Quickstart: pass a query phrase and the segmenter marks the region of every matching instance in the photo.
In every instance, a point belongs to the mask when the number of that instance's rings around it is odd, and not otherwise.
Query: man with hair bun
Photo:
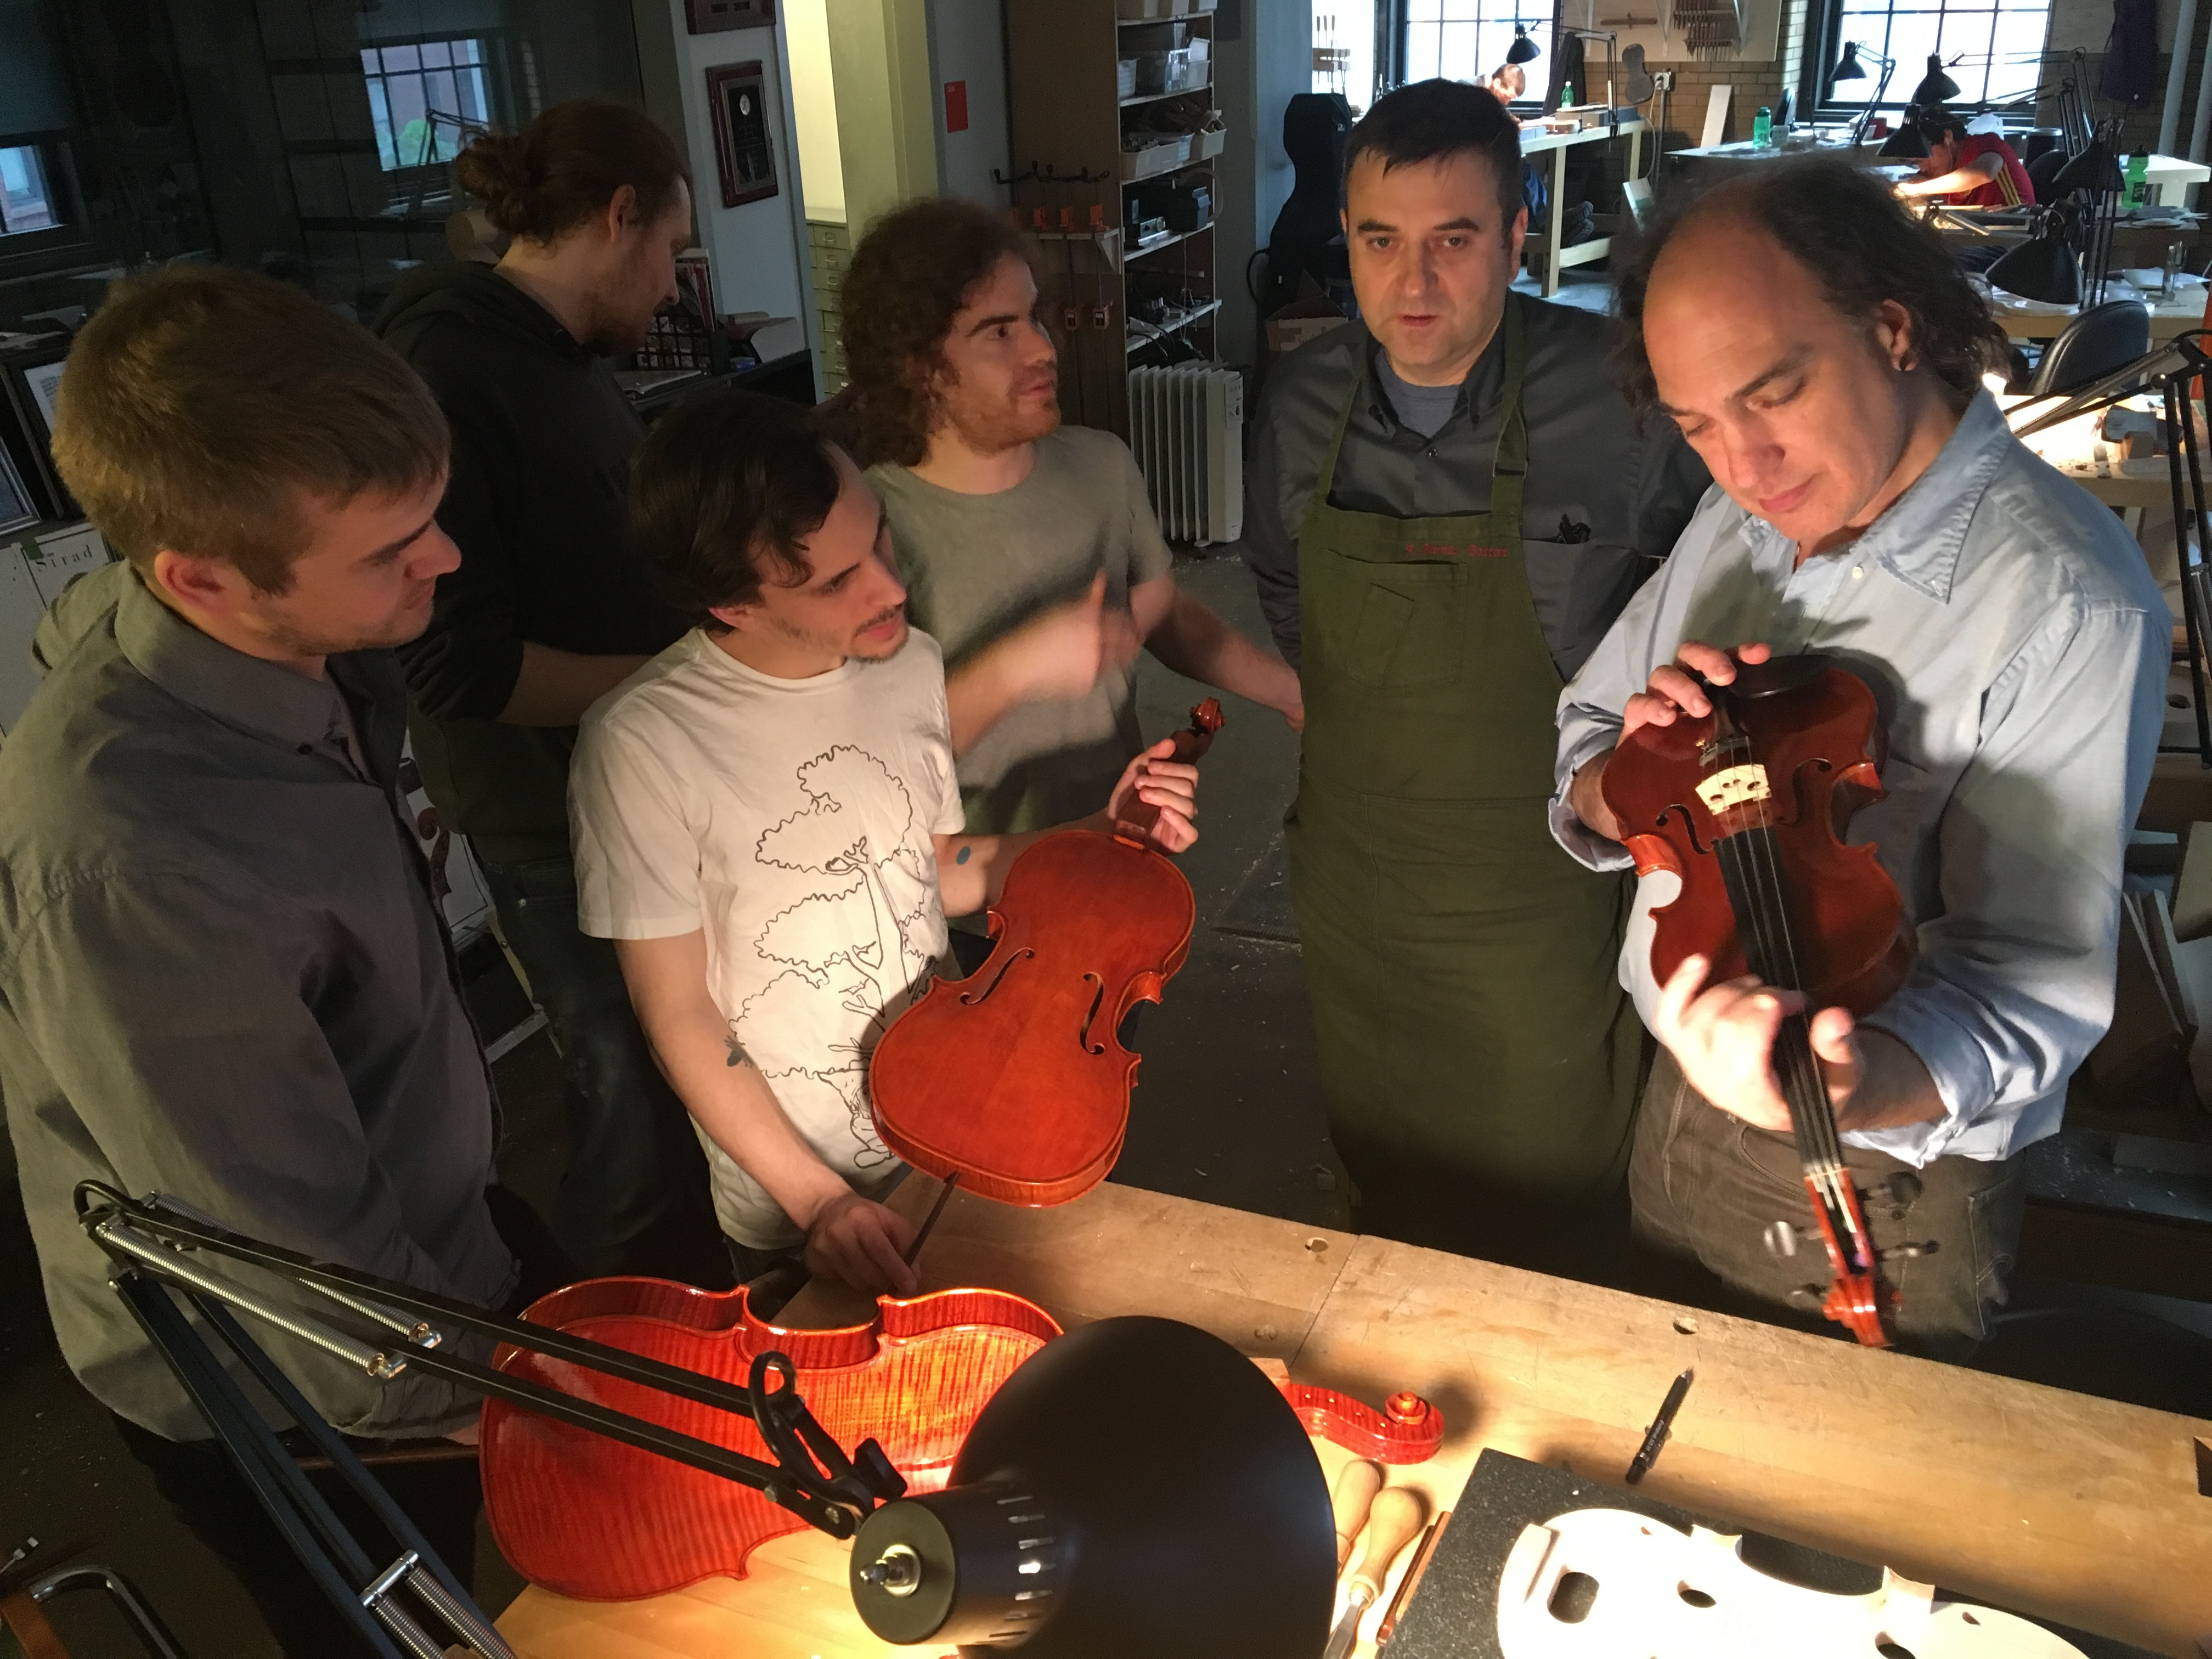
[[[1938,1357],[1966,1357],[2002,1303],[2024,1212],[2023,1148],[2058,1128],[2070,1077],[2112,1018],[2124,848],[2146,788],[2162,721],[2172,618],[2138,550],[2111,513],[2019,444],[1978,379],[1999,339],[1983,302],[1941,242],[1867,173],[1835,161],[1766,167],[1669,211],[1620,280],[1632,398],[1679,428],[1714,471],[1713,489],[1659,574],[1638,593],[1560,698],[1553,826],[1564,849],[1595,870],[1626,870],[1632,860],[1601,790],[1608,759],[1625,733],[1711,711],[1704,690],[1776,654],[1828,653],[1869,684],[1881,711],[1883,799],[1856,813],[1848,839],[1877,847],[1917,934],[1917,957],[1903,988],[1861,1021],[1838,1007],[1814,1011],[1810,1031],[1853,1176],[1892,1195],[1866,1206],[1875,1248],[1936,1247],[1887,1261],[1900,1340]],[[1781,1018],[1803,1000],[1747,978],[1709,985],[1710,963],[1693,956],[1666,985],[1654,982],[1646,908],[1674,896],[1664,875],[1646,878],[1620,969],[1662,1048],[1644,1095],[1630,1176],[1636,1238],[1673,1280],[1647,1287],[1691,1298],[1729,1294],[1780,1312],[1825,1271],[1819,1255],[1777,1255],[1764,1243],[1775,1221],[1808,1227],[1802,1167],[1771,1055]]]
[[[447,428],[427,388],[395,354],[297,290],[233,268],[182,266],[118,287],[75,339],[60,393],[53,447],[61,476],[125,562],[77,580],[60,597],[36,637],[45,680],[0,751],[0,1086],[48,1307],[63,1356],[185,1520],[246,1585],[288,1655],[349,1651],[343,1631],[108,1281],[110,1262],[78,1225],[72,1190],[93,1178],[136,1197],[155,1191],[276,1246],[483,1306],[517,1308],[571,1276],[527,1206],[496,1187],[494,1092],[398,779],[406,699],[393,648],[419,635],[457,552],[434,515],[446,485]],[[477,1397],[412,1370],[384,1383],[270,1327],[252,1331],[333,1426],[365,1441],[474,1435]],[[386,1483],[465,1583],[479,1498],[473,1463],[420,1460],[390,1468]]]
[[[402,278],[374,326],[425,377],[453,428],[452,474],[438,521],[462,551],[461,568],[441,579],[429,629],[402,653],[415,708],[410,727],[426,786],[447,826],[468,836],[489,884],[502,933],[548,1020],[568,1077],[568,1156],[555,1221],[562,1239],[588,1272],[659,1275],[710,1286],[729,1283],[699,1149],[640,1031],[611,947],[579,932],[565,803],[569,756],[584,710],[684,631],[682,620],[652,598],[624,544],[623,504],[629,462],[643,434],[604,359],[643,343],[656,309],[676,297],[674,257],[691,241],[691,199],[681,150],[648,117],[623,105],[582,100],[548,108],[520,135],[479,134],[454,162],[454,177],[511,241],[498,264],[427,264]]]
[[[1552,842],[1546,823],[1556,696],[1686,523],[1706,483],[1705,470],[1663,425],[1642,430],[1610,379],[1604,319],[1512,294],[1527,224],[1517,125],[1491,88],[1436,79],[1381,97],[1346,139],[1344,222],[1360,319],[1293,352],[1271,372],[1252,447],[1252,514],[1243,548],[1277,641],[1304,680],[1306,720],[1298,796],[1287,821],[1291,873],[1332,1137],[1356,1185],[1356,1226],[1409,1243],[1592,1279],[1613,1274],[1626,1241],[1625,1174],[1643,1036],[1612,972],[1626,883],[1580,868]]]

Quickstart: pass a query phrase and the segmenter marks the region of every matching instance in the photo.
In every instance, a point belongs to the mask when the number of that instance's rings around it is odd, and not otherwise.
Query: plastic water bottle
[[[1771,107],[1760,106],[1755,113],[1753,125],[1753,143],[1754,147],[1763,149],[1771,146],[1772,116]]]
[[[2126,181],[2125,202],[2130,205],[2140,206],[2147,204],[2148,194],[2148,154],[2138,153],[2128,157],[2125,176]]]
[[[1574,88],[1571,82],[1563,83],[1559,108],[1567,108],[1573,106],[1575,101]]]

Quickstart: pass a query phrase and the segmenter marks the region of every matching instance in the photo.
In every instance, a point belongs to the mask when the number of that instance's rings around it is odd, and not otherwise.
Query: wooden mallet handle
[[[1335,1533],[1337,1572],[1341,1575],[1357,1535],[1366,1522],[1371,1502],[1385,1481],[1382,1467],[1370,1461],[1355,1460],[1340,1469],[1334,1486],[1332,1499]]]
[[[1407,1487],[1386,1487],[1373,1498],[1358,1556],[1346,1581],[1349,1595],[1362,1595],[1370,1605],[1380,1599],[1382,1585],[1396,1557],[1419,1533],[1426,1521],[1426,1505],[1420,1496]]]

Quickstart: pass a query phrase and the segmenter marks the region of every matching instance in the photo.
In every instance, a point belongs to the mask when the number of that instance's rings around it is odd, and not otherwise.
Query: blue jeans
[[[528,976],[530,992],[546,1016],[566,1071],[568,1155],[553,1220],[556,1235],[589,1277],[639,1273],[720,1290],[732,1282],[714,1213],[708,1165],[684,1107],[659,1073],[633,1010],[612,944],[578,931],[574,866],[568,858],[482,865],[507,945]]]

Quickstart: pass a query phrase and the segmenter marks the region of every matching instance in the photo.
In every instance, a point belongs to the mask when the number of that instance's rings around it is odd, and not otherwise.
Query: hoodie
[[[479,857],[499,865],[568,854],[565,782],[575,728],[526,727],[498,722],[519,677],[525,641],[586,654],[657,653],[685,631],[682,617],[656,602],[624,544],[628,464],[643,433],[608,368],[526,292],[482,264],[421,266],[403,277],[373,326],[429,384],[453,427],[452,474],[437,518],[462,554],[460,568],[441,579],[428,629],[400,652],[410,692],[410,727],[425,785],[447,826],[468,836]]]

